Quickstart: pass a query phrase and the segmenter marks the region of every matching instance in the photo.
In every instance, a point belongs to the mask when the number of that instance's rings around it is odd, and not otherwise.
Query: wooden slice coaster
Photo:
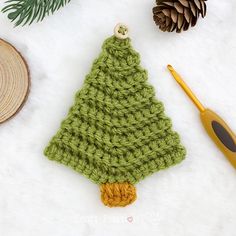
[[[0,123],[4,122],[19,112],[23,105],[26,100],[29,90],[30,83],[28,67],[25,61],[18,51],[10,44],[0,38]]]

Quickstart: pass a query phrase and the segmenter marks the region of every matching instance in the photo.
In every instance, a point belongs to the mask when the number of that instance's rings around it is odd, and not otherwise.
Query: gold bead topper
[[[114,30],[114,34],[117,38],[122,39],[124,39],[128,38],[129,34],[129,30],[127,26],[124,24],[121,23],[117,24]]]

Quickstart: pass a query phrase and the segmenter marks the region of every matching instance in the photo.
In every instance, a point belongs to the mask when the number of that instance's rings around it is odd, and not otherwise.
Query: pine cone
[[[175,29],[179,34],[183,29],[184,31],[188,30],[189,26],[195,26],[200,15],[204,18],[206,14],[206,5],[205,1],[208,1],[206,0],[157,0],[157,6],[153,8],[153,18],[156,24],[163,31],[173,32]]]

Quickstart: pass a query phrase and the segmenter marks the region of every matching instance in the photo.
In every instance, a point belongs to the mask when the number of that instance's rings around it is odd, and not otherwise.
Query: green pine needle
[[[47,15],[52,14],[60,8],[65,6],[66,4],[70,2],[70,0],[9,0],[5,2],[9,4],[3,8],[1,12],[9,12],[8,17],[11,21],[15,21],[15,26],[21,25],[30,24],[35,21],[39,22],[43,20]]]

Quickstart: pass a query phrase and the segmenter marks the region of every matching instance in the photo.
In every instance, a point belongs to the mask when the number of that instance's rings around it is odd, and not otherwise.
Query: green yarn
[[[74,104],[70,109],[66,118],[62,123],[60,129],[47,146],[44,153],[49,159],[54,160],[71,167],[97,184],[120,182],[128,182],[132,184],[136,183],[145,177],[155,172],[181,162],[184,158],[186,153],[185,149],[180,143],[180,139],[178,134],[172,130],[171,120],[164,113],[164,107],[162,103],[155,98],[155,93],[153,87],[147,83],[147,72],[140,65],[140,57],[138,53],[132,49],[129,38],[123,40],[112,36],[105,41],[103,45],[101,54],[94,62],[91,71],[86,77],[84,84],[81,90],[77,92]]]

